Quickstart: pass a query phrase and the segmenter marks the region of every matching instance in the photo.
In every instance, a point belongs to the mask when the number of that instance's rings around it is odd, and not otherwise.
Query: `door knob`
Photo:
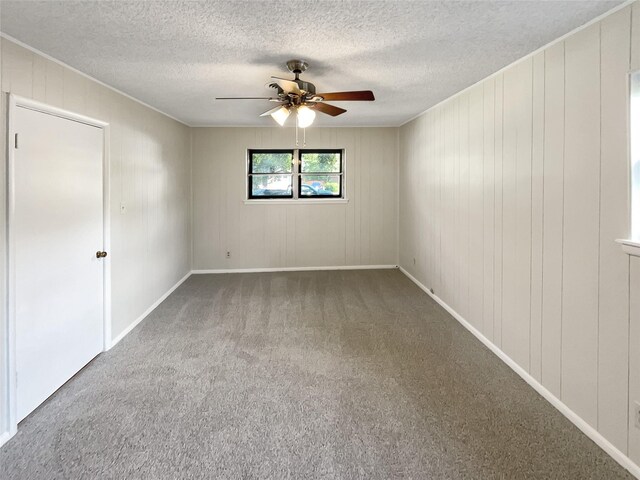
[[[96,252],[96,257],[99,258],[103,258],[107,256],[107,252],[105,251],[100,251]]]

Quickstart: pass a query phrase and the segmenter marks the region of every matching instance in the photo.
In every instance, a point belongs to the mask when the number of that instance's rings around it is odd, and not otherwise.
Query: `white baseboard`
[[[640,480],[640,467],[610,442],[596,430],[541,384],[525,370],[447,304],[420,282],[400,265],[399,270],[439,304],[488,348],[514,371],[544,398],[567,418],[577,427],[624,468]]]
[[[5,432],[1,434],[0,435],[0,447],[1,447],[6,443],[14,436],[17,431],[12,431],[14,432]]]
[[[111,342],[108,349],[112,348],[119,342],[139,324],[143,320],[156,308],[188,278],[191,276],[192,272],[189,272],[181,279],[154,303],[140,316],[130,325],[114,339]]]
[[[394,269],[399,267],[396,265],[350,265],[348,266],[321,266],[299,267],[285,267],[263,268],[230,269],[210,269],[192,270],[192,274],[210,274],[233,273],[255,273],[278,272],[303,271],[319,271],[342,270],[358,270],[381,269]]]

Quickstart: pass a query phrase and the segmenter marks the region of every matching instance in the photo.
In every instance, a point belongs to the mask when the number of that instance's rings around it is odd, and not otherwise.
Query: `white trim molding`
[[[192,272],[189,272],[183,277],[164,294],[146,310],[133,322],[115,338],[110,343],[108,349],[113,348],[118,343],[149,315],[166,299],[183,283],[191,276]]]
[[[640,256],[640,242],[626,239],[617,239],[616,242],[620,244],[623,251],[629,255]]]
[[[420,282],[400,265],[399,270],[441,306],[471,333],[545,399],[617,462],[624,468],[640,480],[640,467],[590,425],[547,389],[498,347],[467,321],[452,308]]]
[[[16,432],[14,431],[12,432],[5,432],[1,434],[0,435],[0,448],[11,439]]]
[[[346,266],[319,266],[297,267],[285,267],[263,268],[250,268],[228,269],[204,269],[192,270],[191,274],[217,274],[240,273],[257,273],[280,272],[309,271],[327,271],[350,270],[362,270],[385,269],[395,269],[399,267],[396,265],[350,265]]]

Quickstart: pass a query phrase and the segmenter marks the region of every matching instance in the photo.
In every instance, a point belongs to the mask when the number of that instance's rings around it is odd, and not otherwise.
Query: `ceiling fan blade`
[[[315,95],[321,97],[326,101],[374,101],[375,99],[374,95],[372,91],[350,91],[348,92],[341,92],[319,93]]]
[[[334,117],[346,112],[347,110],[331,105],[324,103],[319,102],[314,104],[314,108],[322,113],[330,115]]]
[[[282,105],[280,105],[267,111],[261,114],[260,117],[263,117],[271,115],[273,113],[274,113],[282,108]]]
[[[301,95],[302,93],[297,83],[293,81],[272,76],[271,78],[274,79],[278,86],[287,94],[292,93],[292,94]]]
[[[267,97],[217,97],[214,99],[219,100],[263,100],[276,101],[280,101],[280,99],[279,98]]]

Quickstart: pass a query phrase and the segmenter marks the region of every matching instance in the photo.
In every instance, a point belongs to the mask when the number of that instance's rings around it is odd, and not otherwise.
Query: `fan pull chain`
[[[295,143],[297,148],[299,145],[299,129],[298,120],[296,117],[296,141]],[[303,147],[306,146],[306,128],[303,128]]]

